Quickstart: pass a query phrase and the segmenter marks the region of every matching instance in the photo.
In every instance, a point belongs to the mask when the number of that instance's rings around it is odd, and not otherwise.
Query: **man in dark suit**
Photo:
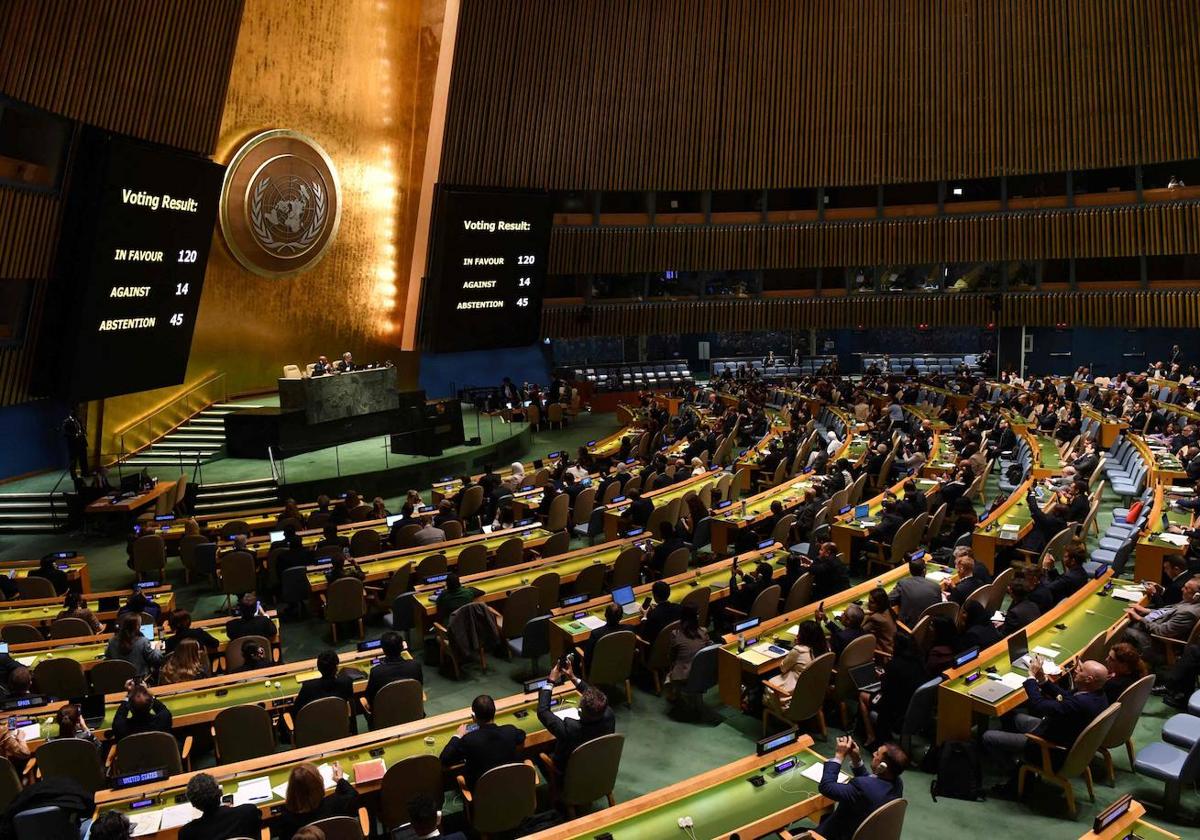
[[[1104,688],[1108,678],[1108,669],[1103,663],[1091,660],[1079,663],[1072,672],[1073,690],[1047,680],[1038,659],[1030,663],[1030,678],[1025,681],[1024,688],[1027,696],[1026,713],[1018,713],[1004,720],[1004,728],[988,730],[983,736],[983,747],[1019,756],[1040,763],[1040,749],[1028,741],[1027,734],[1034,734],[1068,749],[1083,731],[1109,704]],[[996,792],[1003,793],[1010,789],[1006,788]]]
[[[663,581],[659,580],[652,585],[652,595],[654,603],[647,609],[643,610],[642,618],[635,631],[640,638],[652,644],[664,627],[679,619],[682,613],[682,605],[670,601],[671,590],[670,585]]]
[[[502,765],[519,761],[526,736],[522,730],[512,725],[497,726],[494,721],[496,709],[494,699],[487,695],[478,695],[471,704],[474,723],[460,725],[443,750],[440,757],[442,765],[447,768],[460,764],[466,765],[463,774],[469,786],[473,786],[480,776],[489,770]]]
[[[325,650],[318,655],[317,660],[318,679],[303,682],[292,707],[293,717],[311,702],[330,697],[345,699],[349,705],[351,714],[350,725],[351,732],[356,732],[355,716],[358,710],[358,704],[355,699],[353,679],[348,675],[338,675],[339,660],[337,652],[333,650]]]
[[[834,758],[824,762],[822,778],[818,789],[820,794],[837,803],[835,810],[820,822],[817,832],[828,840],[850,840],[859,826],[875,810],[889,801],[903,797],[903,785],[899,777],[908,764],[908,757],[898,746],[888,743],[881,745],[871,756],[871,773],[864,766],[857,744],[848,736],[838,737]],[[846,783],[839,783],[838,777],[846,757],[850,757],[852,778]]]
[[[903,486],[904,492],[904,499],[897,504],[897,513],[905,520],[913,518],[927,511],[928,507],[928,500],[924,492],[920,490],[915,480],[910,478]]]
[[[675,528],[671,523],[665,521],[661,523],[658,535],[661,541],[655,549],[649,564],[651,569],[657,576],[661,577],[668,557],[676,550],[687,547],[687,543],[676,533]]]
[[[231,807],[221,806],[222,789],[213,776],[202,772],[192,777],[187,784],[186,795],[188,802],[202,814],[182,827],[179,832],[179,840],[227,840],[240,837],[258,837],[261,832],[261,813],[257,804],[249,803]]]
[[[956,549],[955,560],[957,582],[953,583],[948,579],[942,582],[942,589],[947,592],[948,599],[961,606],[972,593],[986,582],[974,574],[976,563],[972,553],[967,550],[960,552]]]
[[[348,352],[343,353],[341,360],[336,363],[336,371],[343,373],[353,371],[357,369],[357,365],[355,364],[351,353],[347,351]]]
[[[41,557],[39,568],[29,571],[29,577],[38,577],[43,578],[51,582],[57,595],[62,595],[68,590],[69,583],[67,574],[56,567],[54,556]]]
[[[550,708],[551,688],[543,687],[539,693],[537,714],[539,721],[556,739],[553,756],[554,766],[560,777],[565,773],[569,759],[576,748],[589,741],[615,732],[615,716],[608,704],[604,693],[591,687],[581,679],[575,677],[569,659],[562,670],[556,662],[548,677],[553,684],[562,676],[571,681],[580,695],[578,719],[561,718]]]
[[[368,703],[372,703],[379,690],[391,682],[404,679],[412,679],[423,683],[423,671],[419,662],[403,658],[403,652],[408,648],[400,634],[394,631],[386,631],[381,638],[382,660],[371,668],[365,693]]]
[[[582,645],[585,663],[585,667],[590,667],[594,651],[597,644],[604,636],[627,629],[622,624],[624,613],[622,607],[615,603],[609,603],[605,610],[605,624],[601,627],[594,629]]]
[[[270,640],[274,639],[277,633],[277,629],[273,621],[261,610],[256,594],[252,592],[247,592],[238,601],[238,617],[232,619],[226,623],[226,630],[227,636],[230,641],[247,636],[261,636]]]
[[[815,617],[819,624],[824,625],[829,634],[830,644],[830,649],[838,658],[850,642],[865,634],[862,626],[865,619],[865,614],[861,606],[851,603],[843,611],[839,624],[827,620],[823,604],[819,604]]]
[[[629,509],[630,515],[634,524],[640,527],[644,527],[647,523],[654,509],[654,505],[651,500],[642,498],[640,491],[631,491],[628,495],[631,502]]]
[[[888,599],[897,607],[900,620],[911,629],[926,608],[941,601],[941,588],[926,577],[926,565],[923,559],[909,561],[909,576],[898,580]]]
[[[1186,556],[1181,554],[1173,554],[1164,556],[1163,563],[1163,572],[1161,582],[1146,582],[1147,590],[1150,595],[1150,606],[1157,608],[1169,606],[1179,603],[1182,597],[1183,586],[1190,577],[1188,562]]]
[[[1067,507],[1059,503],[1053,504],[1048,512],[1044,512],[1035,494],[1031,491],[1027,495],[1026,501],[1034,524],[1032,529],[1019,545],[1021,549],[1034,553],[1040,553],[1053,537],[1067,527],[1067,521],[1065,517]]]
[[[1073,594],[1087,583],[1088,577],[1082,565],[1087,560],[1086,547],[1073,545],[1064,550],[1062,560],[1064,572],[1058,573],[1053,557],[1047,556],[1043,562],[1043,569],[1048,581],[1047,586],[1053,601],[1056,604]]]
[[[416,525],[422,528],[424,524],[423,520],[413,517],[414,507],[410,502],[405,502],[401,508],[401,518],[394,522],[389,532],[388,542],[394,547],[398,545],[399,533],[402,529],[410,525]]]
[[[876,543],[890,545],[900,527],[904,523],[904,519],[899,513],[897,501],[893,498],[885,498],[881,506],[881,515],[878,523],[869,529],[867,533],[867,539]]]
[[[317,549],[328,548],[348,549],[350,546],[350,538],[339,534],[337,527],[331,523],[327,523],[323,528],[323,535],[321,540],[317,544]]]
[[[1030,623],[1041,615],[1041,610],[1035,602],[1029,598],[1030,591],[1024,580],[1014,580],[1009,587],[1009,591],[1011,598],[1009,608],[1005,614],[1004,622],[1000,630],[1001,635],[1006,637],[1018,631]]]
[[[832,542],[825,542],[819,547],[817,557],[810,562],[809,570],[813,577],[813,600],[819,600],[828,597],[851,587],[847,567],[838,556],[836,544]]]

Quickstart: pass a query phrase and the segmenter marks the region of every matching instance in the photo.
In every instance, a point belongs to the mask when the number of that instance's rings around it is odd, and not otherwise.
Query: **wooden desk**
[[[86,672],[103,660],[112,633],[103,633],[93,636],[85,636],[9,645],[9,653],[14,659],[32,669],[42,661],[54,658],[69,658],[79,662]],[[218,641],[218,654],[222,654],[227,650],[229,642],[225,626],[230,619],[226,616],[192,622],[192,628],[205,630]],[[281,648],[281,632],[272,641],[272,648],[277,651]],[[272,611],[266,614],[275,621],[276,613]],[[217,661],[212,661],[212,667],[217,667]]]
[[[756,528],[772,515],[771,504],[777,501],[781,503],[786,514],[801,504],[808,490],[814,486],[810,477],[804,475],[786,479],[784,483],[738,502],[730,503],[721,509],[710,511],[710,540],[713,554],[724,555],[735,545],[741,531],[747,528]]]
[[[1130,603],[1100,593],[1113,576],[1110,569],[1100,578],[1090,581],[1076,593],[1025,627],[1030,651],[1039,646],[1061,651],[1055,662],[1062,667],[1080,654],[1099,633],[1111,635],[1124,625],[1126,618],[1124,612]],[[975,716],[1000,717],[1026,702],[1026,691],[1018,688],[994,703],[970,695],[968,691],[981,681],[966,685],[964,678],[993,665],[1000,676],[1014,670],[1008,659],[1007,640],[1001,640],[964,666],[944,672],[946,679],[938,688],[938,743],[950,740],[969,740]],[[1057,624],[1067,625],[1060,631]]]
[[[699,840],[725,840],[735,834],[746,839],[770,836],[798,820],[815,817],[834,805],[816,791],[819,784],[801,775],[807,767],[823,764],[825,759],[812,749],[812,736],[802,735],[797,742],[762,756],[752,755],[633,799],[529,836],[526,840],[589,840],[605,832],[620,840],[631,838],[650,840],[686,836],[678,827],[679,817],[692,817],[694,836]],[[795,767],[781,774],[773,773],[774,765],[791,758],[798,760]],[[766,783],[755,788],[747,781],[753,775],[761,775]]]
[[[642,499],[652,501],[656,508],[670,503],[677,498],[681,499],[689,492],[699,492],[703,487],[714,484],[726,474],[723,469],[718,468],[697,476],[691,476],[685,480],[642,495]],[[621,513],[627,509],[632,502],[623,501],[611,503],[605,507],[603,516],[605,539],[610,541],[617,539]]]
[[[807,605],[791,612],[779,615],[753,629],[750,633],[754,638],[748,639],[745,650],[738,652],[737,634],[728,634],[722,639],[723,646],[718,652],[718,685],[722,702],[733,708],[739,708],[743,685],[759,681],[777,670],[784,655],[768,650],[774,644],[786,650],[794,646],[798,625],[802,622],[814,618],[820,603],[824,603],[827,617],[831,619],[844,610],[853,602],[864,603],[868,594],[877,586],[883,586],[889,593],[900,580],[909,576],[908,564],[903,564],[879,577],[869,579],[838,594]],[[947,573],[951,571],[930,563],[929,573]]]
[[[102,791],[96,794],[97,812],[118,811],[131,814],[133,803],[153,799],[152,809],[160,811],[176,804],[175,799],[185,791],[188,781],[198,772],[213,774],[227,793],[234,793],[239,781],[267,777],[273,788],[285,783],[294,767],[302,763],[339,762],[361,797],[378,795],[382,781],[354,781],[354,766],[375,759],[371,753],[382,751],[380,757],[388,768],[405,759],[422,755],[438,756],[459,726],[471,720],[469,707],[396,726],[367,732],[334,741],[173,776],[163,781],[117,791]],[[547,750],[554,738],[541,725],[536,715],[537,699],[536,695],[516,695],[496,700],[498,725],[514,725],[526,732],[524,748],[527,755]],[[578,694],[569,685],[555,689],[555,698],[565,707],[577,706]],[[266,822],[272,817],[271,809],[282,804],[283,798],[276,795],[259,806]],[[145,835],[170,840],[178,836],[177,827]],[[453,782],[445,776],[442,784],[453,789]]]
[[[852,558],[853,542],[856,538],[866,539],[869,528],[861,524],[861,520],[855,516],[855,512],[852,510],[838,516],[835,510],[830,513],[835,516],[831,530],[831,539],[835,544],[844,563],[850,564]],[[903,486],[911,477],[906,475],[882,493],[867,501],[859,503],[868,505],[867,521],[878,521],[884,499],[888,493],[899,496],[902,492]],[[925,492],[927,498],[938,491],[938,481],[926,478],[915,478],[916,486]]]
[[[505,601],[512,590],[529,585],[541,575],[552,572],[558,574],[562,585],[571,585],[584,569],[594,565],[600,565],[611,570],[618,556],[631,546],[642,546],[644,550],[643,564],[660,542],[641,536],[637,536],[580,549],[551,558],[541,559],[518,565],[489,570],[461,578],[462,586],[474,588],[484,593],[475,599],[497,609]],[[419,585],[415,587],[417,606],[415,618],[417,631],[424,634],[436,615],[436,593],[440,593],[445,583]]]
[[[1005,502],[977,524],[972,537],[972,545],[976,559],[992,572],[995,567],[995,557],[997,549],[1014,545],[1030,532],[1033,526],[1032,516],[1025,502],[1026,497],[1035,482],[1032,477],[1027,479],[1013,491]],[[1014,536],[1002,536],[1002,529],[1004,525],[1018,526]]]
[[[1081,836],[1079,840],[1121,840],[1131,833],[1136,834],[1146,840],[1181,840],[1178,835],[1147,822],[1143,818],[1146,812],[1145,807],[1135,799],[1127,812],[1106,828],[1099,833],[1089,831]]]
[[[1162,563],[1165,557],[1186,553],[1186,545],[1176,545],[1161,538],[1162,528],[1162,518],[1165,511],[1170,524],[1187,528],[1191,526],[1192,516],[1186,511],[1173,509],[1170,505],[1172,498],[1167,491],[1167,485],[1161,484],[1155,487],[1152,506],[1146,521],[1146,526],[1135,547],[1134,562],[1134,580],[1138,581],[1147,580],[1159,584],[1163,572]]]
[[[68,581],[78,582],[80,592],[86,594],[91,592],[90,574],[86,557],[81,555],[69,558],[56,560],[56,566],[67,574]],[[31,571],[40,567],[40,560],[7,560],[0,562],[0,574],[8,574],[10,578],[23,578],[28,576]]]
[[[42,627],[48,627],[64,609],[62,595],[50,598],[34,599],[22,599],[0,603],[0,626],[11,624],[29,624]],[[175,607],[175,598],[171,587],[168,585],[142,590],[147,597],[159,606],[162,619]],[[98,605],[99,599],[106,598],[119,598],[122,606],[134,590],[116,590],[89,594],[88,599],[89,605]],[[92,610],[99,621],[106,622],[115,620],[120,608],[108,610]]]
[[[149,489],[143,492],[126,497],[117,494],[101,497],[85,507],[85,514],[90,515],[125,514],[133,513],[145,506],[155,502],[162,496],[175,492],[176,483],[172,481],[168,482],[159,481]]]
[[[234,673],[152,688],[155,698],[163,702],[172,713],[172,729],[177,732],[193,727],[209,725],[222,710],[237,705],[259,705],[278,713],[289,711],[302,682],[318,678],[316,658],[256,670],[251,673]],[[54,716],[65,703],[57,701],[40,707],[0,713],[0,726],[10,717],[28,719],[41,727],[43,739],[27,739],[32,750],[49,734],[58,734]],[[124,691],[107,695],[104,721],[92,728],[98,738],[107,738],[118,706],[128,697]],[[340,654],[340,667],[368,671],[373,660],[381,656],[380,650]],[[367,679],[355,681],[355,693],[360,696],[365,691]]]
[[[669,600],[679,603],[691,590],[706,585],[710,590],[710,611],[713,604],[727,598],[731,567],[735,559],[740,560],[740,568],[751,573],[760,560],[774,563],[773,578],[783,576],[786,553],[777,542],[770,548],[753,551],[734,558],[730,558],[665,579],[671,588]],[[556,658],[587,639],[593,628],[603,623],[605,609],[612,601],[610,594],[591,599],[587,603],[553,610],[549,633],[550,653]],[[652,584],[644,584],[634,588],[636,605],[651,595]],[[632,628],[638,624],[643,616],[638,610],[624,617],[622,624]]]

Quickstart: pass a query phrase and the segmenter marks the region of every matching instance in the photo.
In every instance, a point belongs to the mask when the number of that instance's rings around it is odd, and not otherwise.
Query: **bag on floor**
[[[974,801],[979,801],[985,799],[980,755],[975,744],[968,741],[947,741],[937,750],[936,767],[936,776],[931,782],[931,797],[936,803],[938,796]]]

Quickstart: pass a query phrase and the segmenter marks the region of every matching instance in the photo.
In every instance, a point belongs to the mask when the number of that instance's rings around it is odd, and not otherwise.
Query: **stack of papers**
[[[1180,534],[1166,533],[1162,533],[1158,535],[1159,540],[1178,547],[1182,547],[1187,545],[1189,540],[1187,536]]]
[[[604,626],[605,622],[604,619],[597,616],[589,615],[579,618],[578,623],[590,630],[594,630]]]
[[[1118,588],[1113,590],[1111,594],[1113,598],[1135,603],[1141,601],[1145,594],[1141,589],[1133,588]]]
[[[579,709],[575,706],[569,706],[569,707],[557,709],[553,713],[562,720],[579,720]]]
[[[952,573],[947,571],[929,571],[926,575],[927,579],[935,583],[939,583],[952,577]]]
[[[1024,684],[1026,678],[1019,674],[1013,672],[1009,672],[1001,676],[999,681],[1004,684],[1014,689],[1021,688]]]

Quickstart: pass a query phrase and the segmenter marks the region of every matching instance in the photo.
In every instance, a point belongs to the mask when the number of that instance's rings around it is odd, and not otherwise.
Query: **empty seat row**
[[[611,365],[572,369],[572,375],[575,381],[588,382],[592,384],[595,390],[631,390],[643,388],[656,388],[693,382],[693,376],[685,360],[659,363]]]

